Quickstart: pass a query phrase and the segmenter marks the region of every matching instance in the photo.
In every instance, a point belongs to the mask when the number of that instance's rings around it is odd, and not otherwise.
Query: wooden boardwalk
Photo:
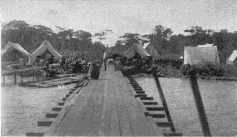
[[[103,71],[102,67],[99,80],[91,80],[86,87],[82,88],[73,106],[71,107],[62,120],[57,126],[51,136],[163,136],[157,126],[144,115],[144,113],[139,105],[138,100],[134,98],[132,90],[120,71],[115,71],[113,66],[108,65],[108,71]]]

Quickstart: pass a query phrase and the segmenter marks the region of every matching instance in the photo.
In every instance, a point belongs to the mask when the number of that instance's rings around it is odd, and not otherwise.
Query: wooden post
[[[157,74],[153,72],[153,75],[155,80],[159,95],[160,95],[160,98],[164,107],[166,115],[167,115],[167,118],[169,122],[173,123],[170,113],[168,109],[168,105],[167,105],[165,97],[159,81]],[[171,127],[172,132],[176,132],[175,127],[174,129],[174,125],[172,126]]]
[[[5,85],[5,75],[3,75],[3,85]]]
[[[34,81],[35,70],[33,68],[33,83]]]
[[[21,79],[21,84],[23,82],[22,75],[22,71],[21,73],[21,77],[20,75]]]
[[[211,135],[207,119],[205,112],[204,106],[203,104],[201,95],[199,89],[196,76],[196,72],[194,71],[189,71],[190,81],[191,86],[193,93],[193,94],[195,101],[196,106],[202,128],[202,129],[204,136],[211,136]]]
[[[14,70],[14,82],[15,86],[17,82],[17,76],[16,78],[17,74],[16,76],[16,70]]]

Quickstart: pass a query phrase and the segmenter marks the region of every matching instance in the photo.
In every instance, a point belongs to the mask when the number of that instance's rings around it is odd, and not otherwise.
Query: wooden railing
[[[14,80],[14,83],[16,86],[17,82],[17,76],[20,76],[21,82],[22,84],[23,80],[23,75],[25,75],[24,73],[28,72],[32,73],[31,72],[33,73],[31,75],[27,75],[24,77],[33,77],[33,81],[37,80],[36,79],[37,73],[35,72],[39,70],[43,70],[47,67],[45,66],[41,66],[43,67],[38,67],[30,68],[15,70],[17,69],[8,71],[3,71],[1,75],[2,79],[2,85],[5,85],[5,77],[8,76],[13,76]]]

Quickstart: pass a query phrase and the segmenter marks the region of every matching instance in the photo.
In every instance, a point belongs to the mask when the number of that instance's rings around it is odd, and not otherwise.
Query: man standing
[[[107,65],[108,51],[106,49],[103,56],[104,68],[105,66],[105,72],[107,69]]]

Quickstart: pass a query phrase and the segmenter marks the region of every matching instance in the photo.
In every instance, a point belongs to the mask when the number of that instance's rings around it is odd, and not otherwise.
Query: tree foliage
[[[180,34],[176,35],[172,35],[174,34],[170,28],[166,28],[161,25],[156,25],[151,34],[141,35],[137,33],[133,34],[134,33],[126,33],[119,38],[124,38],[124,40],[122,41],[118,40],[115,45],[115,46],[110,49],[114,52],[122,54],[127,49],[132,45],[140,41],[141,43],[151,42],[157,50],[161,55],[172,54],[179,54],[180,56],[183,54],[183,50],[185,46],[196,46],[209,43],[209,44],[213,44],[217,46],[218,47],[219,55],[221,62],[225,62],[225,61],[230,55],[234,49],[237,49],[237,32],[232,32],[234,33],[229,32],[225,29],[221,30],[222,31],[217,32],[211,29],[205,29],[201,27],[197,26],[193,26],[192,25],[190,29],[183,30],[187,35]]]
[[[58,29],[58,33],[54,32],[51,28],[41,25],[32,25],[28,24],[24,21],[17,20],[13,20],[7,23],[1,24],[2,28],[1,31],[1,48],[3,49],[6,44],[10,41],[16,43],[18,43],[29,52],[31,53],[35,50],[42,44],[44,40],[48,40],[59,53],[66,55],[76,52],[83,54],[92,55],[92,53],[95,59],[96,55],[101,56],[102,52],[106,47],[100,42],[95,42],[93,45],[92,37],[96,37],[100,40],[105,40],[108,33],[113,33],[113,31],[108,29],[102,31],[94,34],[83,30],[76,30],[65,28],[58,26],[54,26]],[[157,25],[150,34],[142,35],[138,33],[126,33],[119,37],[123,40],[118,40],[115,44],[115,46],[110,48],[111,52],[117,54],[122,54],[131,46],[136,43],[142,43],[151,42],[155,47],[159,53],[164,55],[168,53],[174,54],[178,54],[182,55],[183,53],[184,46],[196,46],[202,44],[211,43],[215,44],[218,48],[219,53],[221,61],[225,62],[226,58],[230,55],[233,49],[237,49],[237,32],[229,32],[228,30],[224,29],[218,32],[211,29],[205,29],[201,27],[197,26],[192,26],[188,29],[184,30],[187,35],[179,34],[173,35],[173,31],[169,28],[167,28],[161,25]]]
[[[69,55],[69,54],[78,52],[79,53],[85,53],[89,55],[91,55],[90,51],[98,55],[100,55],[101,51],[97,50],[91,50],[89,49],[96,48],[94,47],[103,49],[103,45],[102,43],[98,44],[98,43],[93,44],[92,39],[92,34],[89,32],[81,30],[76,30],[64,28],[57,26],[58,32],[54,32],[51,28],[41,25],[30,25],[23,21],[14,20],[7,23],[3,24],[2,23],[1,36],[1,48],[3,49],[8,42],[10,41],[14,43],[18,43],[25,49],[29,52],[31,53],[37,49],[43,42],[44,40],[48,40],[56,50],[60,53],[64,55]],[[98,54],[95,52],[99,52]]]

